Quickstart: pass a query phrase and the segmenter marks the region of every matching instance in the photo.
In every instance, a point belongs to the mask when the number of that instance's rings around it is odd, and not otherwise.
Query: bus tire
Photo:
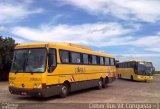
[[[97,88],[98,90],[102,89],[103,83],[102,79],[99,79]]]
[[[121,79],[122,78],[120,73],[119,78]]]
[[[67,84],[63,84],[61,88],[61,90],[60,97],[63,98],[67,97],[67,96],[69,93],[69,86]]]
[[[102,87],[105,88],[106,88],[109,81],[107,76],[104,80],[103,78],[103,83]]]
[[[132,74],[131,76],[131,80],[134,81],[133,76]]]

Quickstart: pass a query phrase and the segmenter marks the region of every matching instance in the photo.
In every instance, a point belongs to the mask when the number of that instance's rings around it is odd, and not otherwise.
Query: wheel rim
[[[64,86],[62,88],[62,93],[66,95],[67,93],[67,88],[68,87]]]
[[[131,76],[131,80],[133,80],[133,76]]]
[[[99,87],[102,87],[102,81],[100,79],[99,83]]]

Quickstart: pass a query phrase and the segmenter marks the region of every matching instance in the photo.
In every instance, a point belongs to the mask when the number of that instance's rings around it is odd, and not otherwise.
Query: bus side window
[[[61,62],[64,63],[69,63],[69,51],[65,51],[63,50],[61,51],[60,52]]]
[[[110,58],[110,62],[111,66],[114,66],[115,64],[115,62],[113,58]]]
[[[92,64],[92,55],[88,55],[88,64]]]
[[[57,63],[56,58],[56,50],[51,48],[52,49],[49,49],[48,63],[48,72],[53,72],[53,70],[54,70],[56,66],[56,61]]]
[[[129,68],[129,63],[127,61],[126,66],[126,68]]]
[[[122,63],[122,68],[124,68],[124,63]]]
[[[128,63],[126,61],[125,66],[125,68],[128,68]]]
[[[104,58],[102,57],[100,57],[100,65],[104,65]]]
[[[130,64],[131,69],[132,68],[134,68],[134,63],[132,61]]]
[[[93,65],[97,64],[97,60],[96,56],[92,55],[92,64],[95,64]]]
[[[95,61],[97,61],[97,65],[100,65],[100,57],[98,56],[96,56],[97,60]]]
[[[122,68],[122,63],[120,63],[120,68]]]
[[[83,54],[83,64],[89,64],[88,54],[87,56],[87,54]]]
[[[121,63],[121,68],[125,68],[124,67],[123,65],[125,64]]]
[[[81,58],[80,53],[72,52],[71,53],[71,62],[74,63],[81,63]]]
[[[123,68],[126,68],[126,63],[123,63]]]
[[[129,64],[129,68],[131,68],[131,62],[127,63]]]
[[[110,64],[109,58],[106,57],[105,60],[105,65],[109,66]]]

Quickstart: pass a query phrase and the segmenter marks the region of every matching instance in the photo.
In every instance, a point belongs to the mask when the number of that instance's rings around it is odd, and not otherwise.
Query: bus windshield
[[[153,75],[154,71],[154,68],[151,62],[139,62],[138,65],[138,74],[143,75]]]
[[[11,69],[11,72],[15,72],[15,73],[19,72],[23,73],[23,72],[27,73],[28,71],[28,73],[37,72],[43,72],[45,71],[46,61],[46,54],[47,56],[46,49],[44,48],[36,48],[32,49],[18,49],[14,51],[14,56]]]

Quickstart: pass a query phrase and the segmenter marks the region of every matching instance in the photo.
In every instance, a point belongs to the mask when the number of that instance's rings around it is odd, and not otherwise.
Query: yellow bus
[[[17,45],[15,48],[12,66],[9,76],[9,90],[11,94],[26,95],[34,96],[47,97],[55,95],[60,95],[61,97],[65,97],[71,92],[92,87],[97,87],[98,89],[105,88],[108,83],[114,81],[116,73],[115,58],[113,55],[96,52],[87,47],[75,44],[69,43],[57,43],[46,42],[42,43],[30,43]]]
[[[152,64],[152,62],[140,60],[129,60],[131,61],[119,62],[116,64],[117,70],[117,74],[118,78],[122,78],[134,80],[139,81],[146,81],[151,80],[153,79],[153,75],[155,70],[153,69],[155,69]]]

